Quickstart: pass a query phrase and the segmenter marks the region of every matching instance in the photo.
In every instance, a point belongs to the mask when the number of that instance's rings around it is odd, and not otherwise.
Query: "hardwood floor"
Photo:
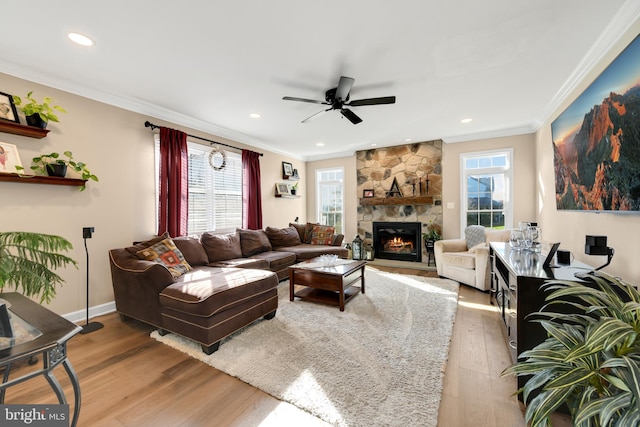
[[[148,337],[153,328],[135,321],[122,322],[115,313],[95,319],[105,324],[104,328],[86,335],[77,335],[69,341],[68,354],[80,380],[82,392],[82,403],[78,426],[155,426],[262,426],[324,426],[328,425],[309,414],[162,344]],[[516,398],[510,395],[516,388],[515,378],[500,378],[499,373],[510,364],[510,357],[500,327],[498,315],[488,301],[489,295],[461,285],[458,307],[444,383],[438,425],[442,427],[472,426],[477,427],[525,427],[522,410]],[[56,403],[55,396],[44,378],[38,377],[8,389],[5,403]],[[433,272],[375,266],[379,270],[424,276],[434,276]],[[72,398],[71,386],[62,367],[54,370],[68,397]],[[564,416],[553,419],[554,427],[572,425]],[[32,368],[23,363],[12,372],[12,377],[20,375]]]

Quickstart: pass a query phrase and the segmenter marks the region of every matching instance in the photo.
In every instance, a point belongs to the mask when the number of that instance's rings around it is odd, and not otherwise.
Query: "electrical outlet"
[[[88,239],[86,238],[91,238],[94,231],[94,227],[83,227],[83,238]]]

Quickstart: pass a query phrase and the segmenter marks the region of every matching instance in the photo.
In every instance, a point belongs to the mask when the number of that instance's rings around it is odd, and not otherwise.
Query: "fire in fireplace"
[[[422,261],[421,236],[421,223],[417,222],[373,222],[373,231],[374,253],[375,258],[395,260],[418,262]]]

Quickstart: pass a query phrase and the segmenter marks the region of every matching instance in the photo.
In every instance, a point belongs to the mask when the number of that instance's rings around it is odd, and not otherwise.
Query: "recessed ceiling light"
[[[466,124],[466,123],[470,123],[473,119],[469,118],[464,118],[466,119],[462,119],[461,122],[461,123]]]
[[[371,146],[377,146],[377,143],[372,143]]]
[[[251,113],[248,115],[252,118],[259,118],[262,116],[258,113]]]
[[[317,142],[319,143],[316,143],[316,147],[317,146],[321,147],[325,145],[325,144],[321,142]]]
[[[72,32],[67,35],[70,40],[77,44],[84,46],[92,46],[95,44],[93,40],[87,36],[83,35],[84,34],[76,33]]]
[[[408,142],[412,141],[412,138],[404,138],[404,142]]]

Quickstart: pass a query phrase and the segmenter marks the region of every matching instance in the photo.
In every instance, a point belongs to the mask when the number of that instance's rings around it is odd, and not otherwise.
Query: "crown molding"
[[[563,103],[573,95],[576,90],[589,76],[598,66],[623,37],[640,18],[640,2],[636,0],[627,0],[618,11],[614,17],[605,28],[603,32],[587,53],[567,80],[560,88],[552,99],[540,113],[537,121],[539,124],[537,131],[541,125],[551,119],[553,114],[558,110]]]

